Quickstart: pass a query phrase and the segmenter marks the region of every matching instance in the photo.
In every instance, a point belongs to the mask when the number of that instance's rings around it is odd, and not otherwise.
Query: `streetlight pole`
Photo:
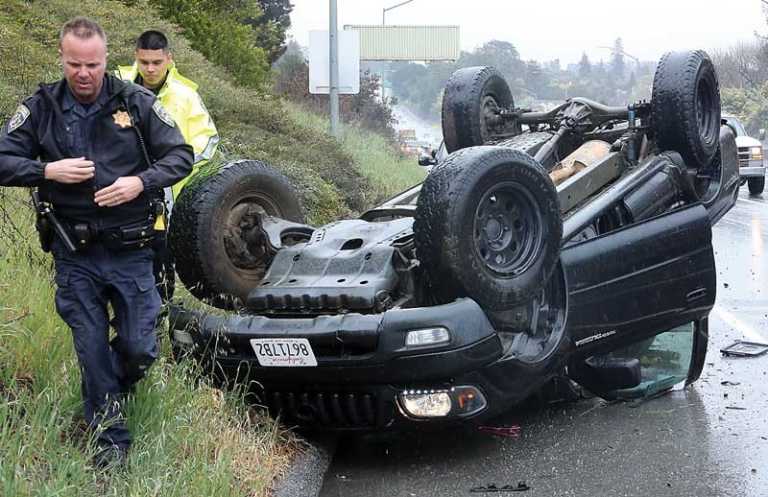
[[[414,0],[407,0],[403,2],[402,2],[390,7],[386,8],[383,9],[382,16],[382,25],[386,24],[385,20],[386,12],[394,9],[401,6],[412,2]]]
[[[339,78],[338,55],[338,37],[337,14],[337,0],[329,0],[330,13],[329,30],[329,71],[330,69],[329,81],[330,131],[331,135],[338,138],[339,134]]]

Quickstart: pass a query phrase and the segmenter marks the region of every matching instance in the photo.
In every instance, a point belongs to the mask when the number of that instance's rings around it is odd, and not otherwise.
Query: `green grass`
[[[341,125],[341,143],[344,151],[351,155],[363,176],[371,183],[372,189],[377,194],[369,199],[369,205],[378,202],[407,189],[422,181],[426,175],[424,168],[418,165],[415,158],[400,155],[392,145],[383,136],[371,133],[356,126]],[[328,121],[327,116],[321,116],[308,112],[298,105],[291,103],[285,103],[288,115],[298,122],[321,133],[328,128]]]
[[[258,411],[246,407],[237,392],[224,393],[199,380],[191,365],[177,364],[169,360],[167,340],[163,340],[163,354],[126,405],[127,420],[135,437],[127,471],[104,475],[90,466],[92,453],[83,426],[78,370],[69,330],[54,312],[51,259],[38,250],[31,226],[30,212],[21,191],[2,194],[4,222],[0,234],[0,352],[0,495],[7,496],[173,496],[267,496],[272,481],[286,466],[294,449],[291,434]]]

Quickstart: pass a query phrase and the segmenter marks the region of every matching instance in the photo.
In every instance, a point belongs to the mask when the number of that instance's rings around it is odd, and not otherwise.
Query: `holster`
[[[38,212],[36,214],[35,227],[37,231],[41,247],[44,252],[50,252],[55,234],[54,229],[49,220]]]

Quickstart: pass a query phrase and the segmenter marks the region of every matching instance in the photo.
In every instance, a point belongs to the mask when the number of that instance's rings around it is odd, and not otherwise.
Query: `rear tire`
[[[749,191],[751,195],[759,195],[763,193],[765,184],[765,176],[761,177],[748,178],[748,185]]]
[[[457,70],[451,77],[445,87],[442,104],[442,128],[446,149],[450,153],[466,147],[485,145],[496,132],[503,130],[503,124],[496,118],[498,110],[514,108],[514,101],[508,85],[502,74],[493,67],[470,67]],[[521,133],[518,124],[514,134]]]
[[[666,53],[659,62],[654,78],[651,105],[651,124],[659,150],[673,150],[681,154],[688,168],[696,170],[707,168],[715,157],[718,148],[721,114],[719,84],[717,74],[712,62],[706,52],[700,51],[670,52]]]
[[[435,168],[424,182],[417,204],[414,225],[416,251],[432,293],[440,301],[447,302],[461,296],[470,296],[486,310],[506,310],[535,296],[549,279],[558,261],[562,229],[558,197],[553,184],[543,168],[527,154],[506,148],[485,146],[467,148],[453,154]]]
[[[239,308],[250,292],[261,280],[269,263],[267,255],[252,253],[243,237],[244,231],[253,225],[254,218],[267,215],[301,223],[303,218],[297,195],[286,177],[265,163],[258,161],[245,160],[228,163],[211,175],[197,175],[182,191],[173,210],[169,234],[169,244],[176,261],[176,270],[181,280],[194,296],[211,305],[225,309]]]

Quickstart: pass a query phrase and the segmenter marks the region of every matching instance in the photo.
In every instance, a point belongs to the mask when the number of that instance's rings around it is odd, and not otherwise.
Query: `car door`
[[[600,236],[567,246],[563,249],[561,257],[568,284],[568,315],[566,327],[579,357],[607,351],[707,316],[714,304],[716,289],[715,263],[711,241],[711,225],[707,209],[699,203],[692,206],[681,208]]]

